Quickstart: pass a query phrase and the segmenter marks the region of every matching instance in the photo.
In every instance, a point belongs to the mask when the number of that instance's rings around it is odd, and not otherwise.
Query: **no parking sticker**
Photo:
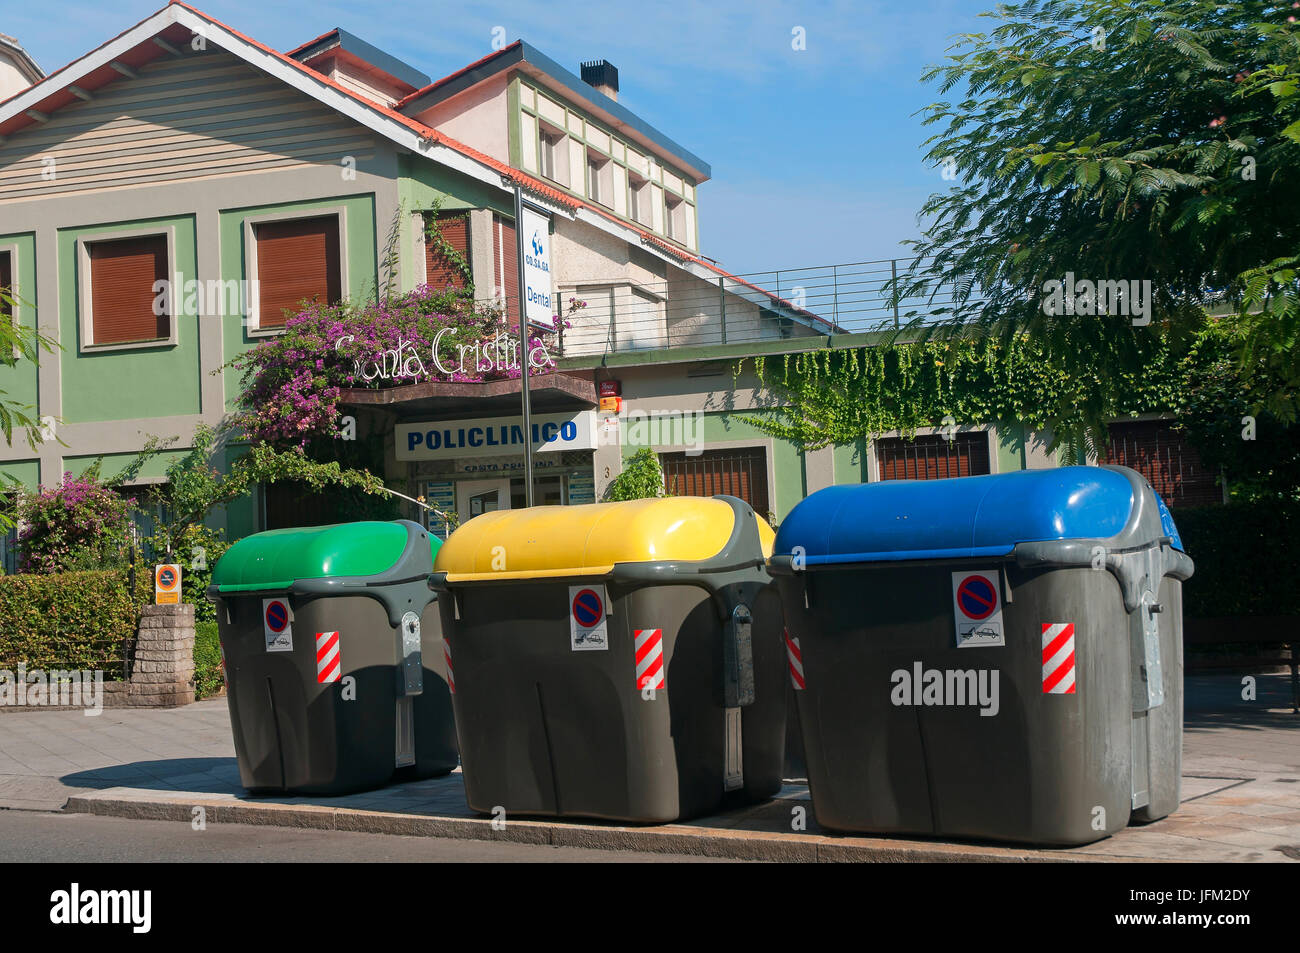
[[[953,597],[956,643],[958,647],[997,646],[1005,645],[1005,640],[999,589],[1000,573],[996,571],[988,572],[966,572],[952,572]]]
[[[264,632],[267,652],[289,652],[293,651],[292,632],[288,603],[284,598],[263,599]]]
[[[181,593],[181,568],[179,564],[163,564],[155,567],[155,600],[157,605],[179,604]]]
[[[608,650],[606,608],[606,593],[603,585],[597,586],[569,586],[569,595],[571,635],[571,647],[572,651]]]

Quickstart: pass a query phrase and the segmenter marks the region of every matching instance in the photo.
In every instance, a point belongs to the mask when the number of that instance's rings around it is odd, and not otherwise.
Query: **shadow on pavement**
[[[217,758],[205,757],[141,761],[64,775],[59,780],[67,786],[100,789],[117,786],[148,790],[211,794],[241,794],[243,790],[240,784],[237,764],[235,758]]]
[[[1289,675],[1252,675],[1255,698],[1249,700],[1242,697],[1247,690],[1246,676],[1194,676],[1185,678],[1184,726],[1187,732],[1228,728],[1252,731],[1275,729],[1300,730],[1300,714],[1292,713],[1292,690]]]

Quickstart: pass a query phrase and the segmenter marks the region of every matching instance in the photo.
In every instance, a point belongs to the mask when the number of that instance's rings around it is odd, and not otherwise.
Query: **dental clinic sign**
[[[525,436],[520,417],[497,417],[424,423],[398,424],[395,429],[397,459],[408,461],[437,460],[523,453]],[[544,414],[531,416],[532,443],[534,452],[595,449],[596,443],[596,411],[589,410],[570,414]]]
[[[524,276],[526,309],[525,313],[528,323],[555,331],[554,293],[552,285],[550,219],[525,203],[521,210],[523,228],[519,231],[520,248],[519,253],[524,264]]]

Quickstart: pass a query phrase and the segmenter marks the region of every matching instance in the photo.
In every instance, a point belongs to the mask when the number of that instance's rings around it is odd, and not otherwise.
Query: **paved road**
[[[415,862],[571,863],[575,862],[662,863],[713,860],[694,856],[582,849],[334,831],[300,830],[237,824],[209,825],[205,831],[195,831],[185,822],[132,820],[83,814],[66,814],[0,809],[0,864],[21,862],[112,863],[139,862]]]

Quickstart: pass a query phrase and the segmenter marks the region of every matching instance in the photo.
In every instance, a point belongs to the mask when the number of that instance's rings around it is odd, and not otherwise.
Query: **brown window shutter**
[[[328,304],[336,302],[342,297],[338,216],[329,216],[261,223],[254,226],[257,249],[257,276],[259,296],[259,328],[283,327],[287,311],[294,314],[304,300]]]
[[[941,435],[918,436],[913,441],[902,438],[881,438],[874,441],[880,480],[911,479],[926,480],[989,474],[990,464],[987,433],[979,432],[955,434],[950,441]]]
[[[1196,450],[1187,443],[1184,433],[1175,430],[1169,421],[1130,421],[1111,424],[1109,430],[1110,441],[1103,462],[1129,467],[1139,472],[1171,507],[1223,503],[1222,489],[1216,485],[1215,475],[1203,465]]]
[[[0,291],[7,295],[12,296],[12,279],[13,265],[10,252],[0,252]],[[0,296],[0,317],[12,320],[12,308],[8,301]]]
[[[747,502],[764,519],[769,511],[769,498],[766,461],[766,452],[762,447],[745,449],[709,451],[690,457],[683,452],[665,453],[660,455],[668,492],[675,496],[698,496],[709,497],[719,494],[735,496]]]
[[[517,326],[519,321],[518,246],[514,221],[494,214],[494,239],[495,287],[502,289],[506,304],[506,314],[513,327]]]
[[[446,256],[438,245],[426,238],[425,245],[426,267],[426,284],[437,292],[449,288],[464,289],[468,283],[464,273],[457,263]],[[469,216],[467,212],[439,213],[437,220],[439,231],[446,243],[468,264],[470,257]]]
[[[154,289],[155,281],[168,280],[168,260],[166,235],[93,242],[86,244],[90,261],[91,337],[93,344],[112,344],[167,339],[170,335],[169,297],[163,297],[161,314],[154,313],[158,294]]]

